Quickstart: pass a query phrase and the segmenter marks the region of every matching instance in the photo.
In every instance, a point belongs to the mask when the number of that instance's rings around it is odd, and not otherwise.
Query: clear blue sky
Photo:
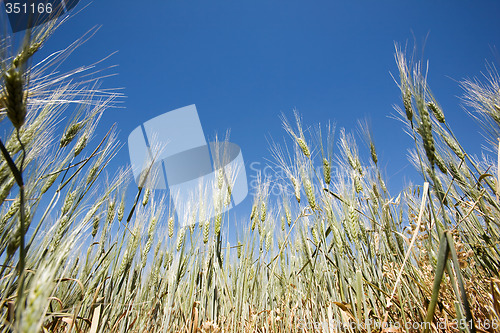
[[[406,159],[406,149],[412,145],[398,122],[388,117],[395,112],[391,106],[400,102],[399,90],[389,73],[397,74],[394,58],[394,42],[413,44],[414,35],[420,50],[426,37],[424,57],[430,60],[429,82],[448,119],[468,148],[479,154],[483,139],[461,108],[458,97],[462,94],[457,82],[464,78],[478,76],[485,68],[485,60],[499,63],[500,31],[500,1],[404,1],[208,0],[175,0],[153,1],[108,0],[93,2],[60,28],[45,47],[42,55],[64,47],[95,25],[103,25],[98,33],[69,58],[65,68],[92,63],[115,51],[120,51],[107,61],[106,65],[120,65],[114,70],[118,75],[105,81],[105,87],[123,87],[127,97],[123,109],[109,111],[103,118],[100,129],[103,134],[116,121],[123,143],[134,128],[145,121],[170,110],[195,103],[207,138],[231,128],[231,141],[241,146],[246,163],[261,162],[270,157],[268,139],[280,140],[284,135],[278,115],[282,112],[291,117],[294,107],[302,114],[306,125],[334,120],[338,127],[354,128],[357,120],[367,116],[371,119],[380,162],[386,168],[391,188],[398,191],[406,178],[414,176]],[[116,158],[115,165],[129,163],[126,146]],[[82,0],[76,9],[82,9],[89,1]]]

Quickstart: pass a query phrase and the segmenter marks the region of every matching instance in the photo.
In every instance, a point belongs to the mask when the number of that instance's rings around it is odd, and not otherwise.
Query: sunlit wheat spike
[[[265,222],[266,221],[267,213],[267,199],[262,199],[260,207],[260,220],[261,222]]]
[[[300,190],[301,190],[300,183],[294,176],[292,176],[290,177],[294,190],[294,194],[296,199],[299,204],[301,199]]]
[[[448,165],[448,169],[453,177],[459,182],[462,184],[466,184],[466,180],[462,173],[458,168],[456,164],[452,161],[449,161]]]
[[[282,115],[283,126],[290,136],[294,138],[297,144],[300,148],[302,152],[307,158],[311,158],[311,153],[309,148],[306,142],[302,126],[302,122],[299,113],[294,109],[294,115],[296,123],[297,128],[296,132],[286,118]]]
[[[230,206],[231,204],[231,189],[232,188],[228,187],[225,194],[224,199],[224,207],[226,208]]]
[[[331,180],[331,166],[329,161],[327,158],[323,158],[323,177],[326,184],[330,184]]]
[[[83,125],[83,122],[75,122],[71,124],[62,137],[60,141],[60,147],[65,147],[72,142],[75,137],[76,137]]]
[[[424,149],[428,159],[429,163],[434,167],[435,159],[435,147],[433,138],[432,133],[432,126],[429,114],[425,107],[419,108],[421,119],[421,123],[419,128],[419,132],[422,137]]]
[[[96,215],[93,220],[93,224],[92,233],[92,237],[95,237],[97,233],[99,228],[100,220],[99,216]]]
[[[135,290],[137,286],[138,275],[139,270],[138,269],[134,269],[132,276],[132,278],[130,284],[129,292],[131,293]]]
[[[428,109],[432,112],[438,122],[443,123],[445,123],[445,117],[443,112],[439,106],[435,103],[433,102],[429,102],[427,105]]]
[[[253,266],[251,266],[249,271],[248,276],[249,281],[253,281],[255,278],[255,270]]]
[[[352,155],[349,149],[348,151],[347,149],[346,154],[349,164],[353,170],[356,170],[357,168],[357,164]]]
[[[174,231],[174,223],[175,221],[173,216],[170,216],[168,220],[168,235],[170,239],[173,235]]]
[[[20,203],[19,199],[16,199],[9,207],[8,211],[3,215],[2,220],[2,225],[6,224],[9,219],[11,218],[19,211]]]
[[[72,206],[75,199],[77,195],[77,190],[73,190],[75,191],[68,191],[62,209],[62,215],[66,214],[70,209]]]
[[[86,146],[89,138],[87,134],[85,134],[80,137],[75,145],[74,150],[74,156],[77,157],[83,150]]]
[[[57,179],[60,173],[56,172],[54,173],[48,177],[47,178],[44,184],[41,189],[41,194],[43,194],[47,192],[52,186]]]
[[[289,204],[288,199],[286,196],[283,200],[283,205],[286,219],[288,226],[290,226],[292,221],[291,211],[290,208]]]
[[[141,231],[139,222],[133,230],[133,232],[128,241],[123,256],[121,263],[117,272],[116,273],[115,278],[120,277],[124,274],[128,274],[128,271],[133,260],[136,254],[136,252],[140,242],[140,233]]]
[[[121,222],[123,220],[125,208],[125,194],[122,195],[122,201],[121,199],[120,204],[117,213],[117,220]]]
[[[251,230],[254,231],[257,224],[258,218],[256,215],[251,221]]]
[[[351,241],[356,242],[360,236],[360,232],[359,219],[358,213],[355,208],[353,204],[348,205],[348,213],[346,217],[346,222],[347,222],[346,226],[347,234],[351,240]]]
[[[194,213],[192,213],[189,217],[188,227],[191,234],[193,234],[195,230],[196,222],[196,214]]]
[[[164,256],[163,263],[163,268],[165,269],[169,268],[172,263],[173,259],[173,254],[171,252],[167,251],[166,251]]]
[[[316,209],[316,201],[314,191],[311,180],[310,179],[305,170],[301,170],[302,177],[302,181],[306,195],[309,205],[313,210]]]
[[[142,204],[144,206],[146,206],[149,201],[149,198],[151,194],[151,191],[148,187],[145,192],[143,197]]]
[[[160,241],[158,242],[157,243],[155,247],[154,252],[153,258],[157,258],[160,251],[162,247],[162,242]]]
[[[23,66],[41,47],[43,43],[40,41],[36,42],[31,42],[27,45],[24,47],[22,49],[16,56],[13,60],[12,63],[14,67],[19,68]]]
[[[141,256],[142,258],[141,262],[141,266],[144,268],[146,266],[147,260],[147,255],[150,251],[153,241],[153,236],[148,236],[143,252]]]
[[[266,251],[269,252],[271,248],[272,242],[272,230],[269,230],[266,234],[265,245]]]
[[[360,194],[363,190],[363,188],[362,186],[360,177],[357,175],[355,176],[354,177],[354,185],[356,193]]]
[[[240,259],[241,257],[243,244],[239,241],[238,240],[237,247],[237,258]]]
[[[224,173],[223,169],[219,169],[217,172],[217,185],[219,190],[221,190],[224,184]]]
[[[403,103],[408,121],[412,122],[414,113],[412,105],[412,95],[411,91],[407,88],[406,88],[403,93]]]
[[[15,183],[15,179],[12,177],[5,183],[3,183],[0,189],[0,203],[3,203],[5,200],[9,195],[11,191],[11,190]]]
[[[157,213],[150,218],[150,222],[148,226],[147,233],[148,237],[153,238],[154,234],[155,234],[156,228],[159,218],[159,213]]]
[[[256,216],[257,210],[257,205],[255,202],[252,206],[250,217],[250,220],[253,221]]]
[[[378,157],[376,151],[375,144],[374,146],[373,142],[370,142],[370,152],[372,160],[376,165],[378,162]]]
[[[114,199],[110,199],[109,201],[108,199],[107,215],[106,220],[106,224],[110,224],[113,220],[115,216],[116,211],[115,213],[116,200]]]
[[[62,239],[68,228],[70,224],[70,216],[67,214],[61,216],[58,220],[57,225],[56,232],[52,241],[51,246],[51,252],[53,252],[57,250],[58,249]]]
[[[177,251],[179,251],[181,248],[184,242],[186,228],[185,227],[181,227],[180,229],[179,227],[178,235],[177,239],[176,246]]]
[[[441,133],[441,137],[448,147],[453,151],[456,156],[462,160],[463,160],[465,156],[464,153],[461,148],[457,142],[449,133],[445,132],[446,133]]]
[[[319,237],[317,228],[314,225],[311,229],[312,238],[315,245],[318,245],[319,243]]]
[[[207,244],[206,243],[208,242],[210,233],[210,219],[206,219],[202,226],[203,226],[203,243]]]
[[[297,142],[302,151],[305,156],[309,158],[311,155],[310,150],[307,144],[303,138],[297,138]]]
[[[324,206],[323,204],[324,208],[325,216],[324,216],[329,224],[334,224],[336,220],[336,219],[333,206],[331,202],[329,200],[325,199],[323,200]]]
[[[395,48],[395,58],[399,73],[400,77],[400,81],[399,88],[400,88],[402,97],[407,119],[411,124],[413,120],[414,112],[412,106],[412,85],[410,69],[408,68],[408,64],[404,53],[396,43]]]
[[[376,183],[373,183],[372,186],[372,199],[375,207],[378,207],[380,202],[379,200],[380,198],[380,194],[378,190],[378,187]]]
[[[344,246],[342,238],[340,233],[338,229],[335,225],[331,224],[330,223],[331,232],[332,230],[333,239],[338,249],[339,248],[342,252]]]
[[[446,174],[447,173],[447,169],[445,163],[442,158],[441,155],[437,154],[435,154],[435,163],[438,167],[442,173]]]
[[[378,162],[378,158],[374,141],[373,137],[370,123],[368,119],[364,119],[363,121],[359,120],[358,123],[359,128],[362,136],[365,141],[369,147],[370,149],[370,154],[372,161],[376,166]]]
[[[383,242],[388,245],[389,250],[394,254],[396,254],[398,250],[396,242],[394,238],[394,231],[390,223],[390,217],[386,211],[385,215],[386,221],[384,221],[383,229],[385,236],[386,242]]]
[[[39,332],[43,323],[42,319],[50,301],[49,300],[55,286],[55,280],[58,269],[59,260],[53,260],[51,261],[47,260],[45,262],[41,263],[30,286],[29,291],[26,297],[25,311],[22,323],[20,325],[20,332]]]
[[[222,214],[218,214],[215,216],[214,227],[214,231],[216,236],[218,236],[220,234],[222,222]]]
[[[6,250],[7,256],[10,257],[14,255],[18,249],[20,245],[21,237],[21,231],[18,225],[16,225],[9,233],[7,236],[8,238],[8,242]]]

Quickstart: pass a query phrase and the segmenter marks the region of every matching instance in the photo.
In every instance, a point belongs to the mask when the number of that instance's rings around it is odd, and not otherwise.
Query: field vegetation
[[[481,80],[462,81],[464,103],[473,118],[481,122],[490,152],[479,157],[465,151],[446,119],[446,114],[427,84],[425,63],[411,56],[415,53],[396,47],[395,56],[401,100],[395,110],[408,136],[409,159],[421,175],[421,180],[394,193],[388,192],[369,123],[361,120],[357,133],[331,126],[306,126],[297,112],[292,119],[283,117],[284,131],[290,135],[287,144],[271,147],[276,165],[286,177],[281,182],[283,196],[271,196],[267,179],[262,179],[237,241],[230,243],[230,213],[207,214],[205,200],[213,200],[216,211],[229,202],[232,181],[215,184],[217,197],[196,201],[189,216],[176,216],[165,192],[147,189],[153,174],[148,172],[137,188],[127,167],[108,173],[106,167],[120,148],[114,127],[102,138],[95,134],[102,113],[119,103],[120,91],[101,89],[100,63],[61,73],[58,66],[94,32],[35,64],[36,54],[60,23],[53,23],[28,31],[21,47],[15,51],[12,35],[1,38],[0,120],[2,125],[0,172],[0,328],[2,332],[417,332],[495,332],[500,324],[500,177],[499,173],[500,101],[500,79],[493,66]],[[220,179],[233,179],[231,172]],[[360,157],[362,149],[371,153]],[[136,197],[129,197],[134,186]]]

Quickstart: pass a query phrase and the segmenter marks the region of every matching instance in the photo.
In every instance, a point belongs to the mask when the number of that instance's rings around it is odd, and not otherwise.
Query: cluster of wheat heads
[[[403,52],[396,50],[403,106],[397,109],[414,146],[409,157],[423,176],[422,185],[410,185],[394,197],[387,191],[369,123],[360,121],[361,136],[369,153],[363,160],[354,134],[341,129],[335,141],[333,126],[306,128],[297,113],[293,122],[283,118],[284,129],[291,136],[287,146],[272,146],[277,168],[284,177],[275,183],[263,178],[257,188],[251,211],[245,219],[236,244],[231,244],[230,216],[222,207],[229,204],[234,170],[226,170],[213,185],[215,196],[194,198],[191,213],[176,217],[169,199],[147,187],[148,178],[133,198],[127,198],[130,172],[126,169],[109,178],[104,169],[119,148],[113,128],[102,138],[95,138],[95,130],[102,113],[121,97],[117,92],[100,89],[94,65],[61,74],[56,68],[86,37],[32,66],[31,60],[55,27],[51,25],[35,29],[27,36],[18,52],[11,55],[10,37],[2,38],[0,108],[2,125],[11,132],[1,138],[2,158],[0,165],[0,318],[1,332],[346,332],[420,332],[425,321],[431,331],[456,331],[456,320],[467,321],[464,331],[485,331],[499,321],[499,190],[498,165],[487,156],[480,160],[466,153],[446,121],[445,114],[429,90],[421,62],[408,62]],[[500,120],[499,77],[493,69],[486,82],[464,81],[465,100],[491,136],[492,157],[496,154]],[[282,193],[276,198],[270,188],[279,185]],[[60,136],[60,123],[66,119],[67,124]]]

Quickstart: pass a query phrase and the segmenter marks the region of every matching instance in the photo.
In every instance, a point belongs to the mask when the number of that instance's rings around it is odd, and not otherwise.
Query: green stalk
[[[20,169],[18,169],[9,153],[3,144],[3,143],[0,139],[0,149],[19,187],[20,203],[20,241],[20,253],[18,269],[19,281],[16,309],[19,311],[19,322],[22,322],[20,306],[22,303],[22,296],[24,292],[24,280],[25,258],[26,258],[24,237],[25,221],[24,211],[25,197],[24,184],[22,175],[22,171],[25,157],[25,148],[20,139],[19,134],[19,129],[17,129],[17,138],[22,148],[22,160]]]
[[[434,314],[438,299],[440,287],[445,269],[448,256],[450,250],[447,236],[445,235],[449,234],[449,231],[445,231],[442,236],[440,240],[440,245],[438,255],[438,261],[436,267],[436,272],[433,287],[432,295],[425,320],[425,328],[424,333],[428,333],[434,316]]]
[[[471,311],[464,285],[464,284],[460,270],[459,262],[458,261],[458,257],[454,246],[454,242],[451,233],[447,232],[446,235],[447,239],[447,243],[449,244],[453,264],[457,278],[463,305],[465,312],[467,323],[471,322],[471,327],[467,327],[468,331],[472,333],[476,333],[476,330]]]

